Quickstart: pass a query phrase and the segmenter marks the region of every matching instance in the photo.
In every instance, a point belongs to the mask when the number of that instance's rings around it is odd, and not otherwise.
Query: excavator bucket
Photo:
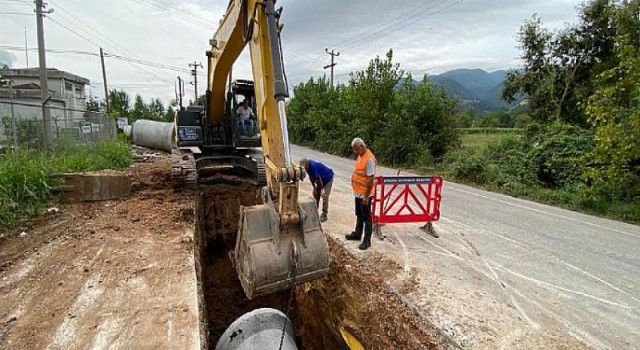
[[[300,200],[299,205],[300,225],[280,225],[279,217],[272,205],[267,204],[248,207],[241,207],[239,233],[237,237],[234,258],[237,272],[246,296],[250,299],[257,296],[264,295],[287,289],[299,284],[320,278],[327,274],[329,267],[329,251],[327,242],[321,228],[316,206],[314,200]]]

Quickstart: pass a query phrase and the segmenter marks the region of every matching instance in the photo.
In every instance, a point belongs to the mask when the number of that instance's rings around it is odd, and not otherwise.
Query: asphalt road
[[[439,249],[444,253],[458,256],[447,264],[467,264],[476,269],[481,268],[487,276],[502,287],[523,319],[535,328],[546,319],[553,319],[566,331],[586,343],[598,348],[609,349],[640,349],[640,227],[488,192],[449,182],[445,180],[441,210]],[[295,160],[303,156],[321,160],[335,170],[334,191],[348,192],[353,161],[293,145],[292,150]],[[477,255],[473,262],[459,257],[464,255],[455,249],[470,249]],[[379,167],[377,175],[395,175],[397,170]]]

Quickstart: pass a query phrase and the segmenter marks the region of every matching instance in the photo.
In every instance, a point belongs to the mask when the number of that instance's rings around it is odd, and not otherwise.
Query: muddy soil
[[[278,309],[286,313],[289,298],[291,294],[289,290],[267,296],[263,296],[248,300],[245,295],[232,263],[229,253],[235,246],[239,220],[239,209],[241,205],[246,206],[258,204],[259,200],[257,193],[259,188],[253,185],[228,183],[215,185],[200,186],[197,191],[196,209],[197,217],[196,221],[197,233],[203,237],[203,253],[202,257],[204,298],[206,304],[208,332],[208,343],[210,348],[214,348],[222,334],[233,321],[245,313],[257,308],[267,307]]]
[[[298,321],[297,329],[303,349],[341,349],[340,345],[345,345],[345,333],[351,336],[367,349],[453,349],[458,348],[456,344],[424,320],[420,316],[400,295],[391,291],[386,284],[401,268],[395,262],[377,253],[372,254],[366,262],[360,261],[340,244],[330,237],[329,242],[331,256],[330,273],[324,278],[296,288],[296,299],[295,320]]]

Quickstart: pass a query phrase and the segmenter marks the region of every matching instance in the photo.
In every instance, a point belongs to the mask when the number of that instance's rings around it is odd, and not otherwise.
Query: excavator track
[[[267,185],[266,176],[266,167],[264,163],[263,156],[260,152],[254,151],[247,154],[256,164],[255,174],[252,176],[226,175],[206,176],[207,168],[203,166],[198,165],[197,155],[187,150],[175,148],[172,151],[171,163],[172,161],[172,180],[175,189],[194,188],[200,183],[225,182],[231,182],[235,183],[244,182],[250,183],[261,187]]]
[[[195,158],[193,153],[183,150],[177,148],[173,148],[172,151],[171,161],[172,165],[172,180],[174,189],[195,188],[198,181],[198,177]]]
[[[257,185],[261,187],[263,186],[267,186],[266,173],[266,166],[264,162],[264,157],[262,153],[260,152],[252,152],[251,154],[250,152],[250,157],[254,159],[257,165]]]

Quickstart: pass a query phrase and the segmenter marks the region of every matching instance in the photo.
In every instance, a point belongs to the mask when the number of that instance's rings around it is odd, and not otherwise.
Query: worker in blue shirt
[[[333,170],[322,163],[318,161],[304,158],[299,161],[300,165],[304,167],[313,186],[313,194],[318,207],[321,196],[322,198],[322,213],[320,217],[320,221],[327,221],[329,196],[331,192],[334,174]]]

